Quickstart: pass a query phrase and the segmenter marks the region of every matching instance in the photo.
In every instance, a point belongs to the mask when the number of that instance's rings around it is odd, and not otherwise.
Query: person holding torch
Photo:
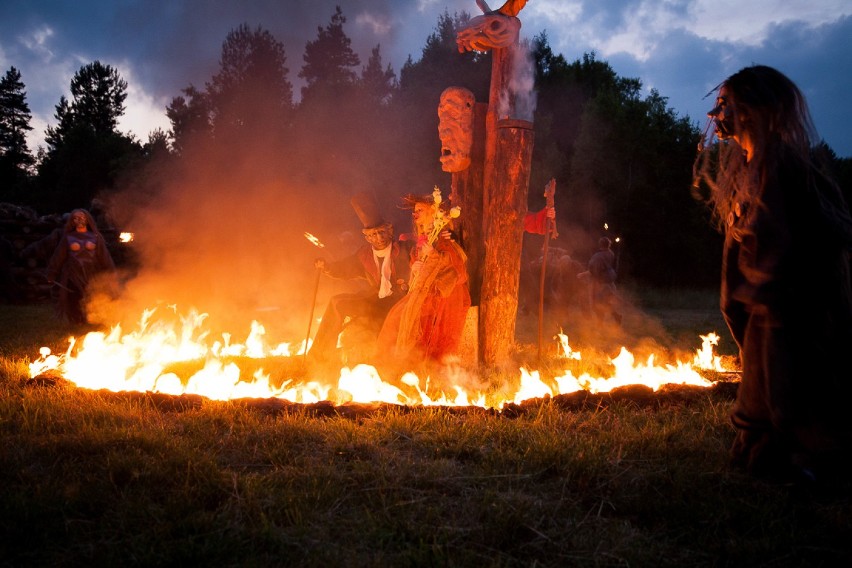
[[[408,257],[403,247],[394,242],[394,230],[392,224],[384,220],[373,193],[364,191],[353,196],[350,202],[363,225],[362,233],[366,242],[353,255],[334,262],[327,262],[322,258],[316,259],[315,266],[319,272],[333,279],[346,280],[363,280],[366,284],[364,291],[336,294],[330,298],[308,355],[309,360],[318,364],[330,364],[334,367],[342,363],[337,347],[339,338],[347,320],[363,317],[371,329],[379,330],[387,313],[407,291],[409,274]]]

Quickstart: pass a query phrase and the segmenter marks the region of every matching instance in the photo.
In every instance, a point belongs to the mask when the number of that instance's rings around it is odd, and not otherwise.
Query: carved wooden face
[[[438,129],[441,142],[441,154],[440,159],[443,171],[450,172],[458,172],[466,170],[470,165],[471,160],[470,155],[473,139],[473,109],[475,102],[475,98],[472,92],[460,87],[449,87],[442,93],[438,107],[439,125]]]

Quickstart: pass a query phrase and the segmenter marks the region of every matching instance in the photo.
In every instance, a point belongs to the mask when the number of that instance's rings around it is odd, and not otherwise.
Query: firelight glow
[[[308,232],[305,232],[304,235],[310,242],[319,248],[324,248],[325,246],[317,237],[312,234]]]
[[[644,384],[657,391],[663,384],[681,384],[707,387],[713,384],[698,373],[698,369],[725,370],[712,348],[719,340],[715,332],[701,337],[704,343],[692,361],[660,366],[655,364],[652,354],[645,363],[637,363],[626,347],[611,361],[614,371],[611,377],[594,377],[585,372],[576,376],[568,369],[548,383],[542,380],[538,371],[519,369],[519,383],[514,393],[469,392],[462,384],[453,385],[452,392],[429,392],[429,377],[421,378],[412,373],[403,375],[400,387],[385,382],[371,365],[341,368],[336,384],[303,378],[270,381],[270,375],[259,367],[250,374],[240,368],[237,361],[255,360],[258,364],[279,362],[304,352],[304,342],[295,348],[288,343],[270,345],[265,338],[265,328],[255,321],[244,343],[231,343],[229,333],[213,341],[205,324],[208,315],[193,311],[180,315],[172,306],[161,318],[154,309],[144,311],[136,330],[124,334],[118,325],[108,332],[90,332],[79,341],[72,337],[66,352],[57,356],[44,346],[37,360],[30,364],[30,376],[35,377],[49,372],[58,373],[78,387],[95,390],[151,392],[173,395],[194,394],[217,400],[249,398],[277,398],[297,403],[313,403],[327,400],[336,404],[381,402],[414,406],[475,406],[500,409],[507,403],[586,390],[593,393],[606,392],[625,385]],[[561,348],[560,357],[570,367],[583,358],[569,347],[567,336],[560,333],[556,337]],[[202,368],[185,380],[169,369],[179,363],[191,363]]]

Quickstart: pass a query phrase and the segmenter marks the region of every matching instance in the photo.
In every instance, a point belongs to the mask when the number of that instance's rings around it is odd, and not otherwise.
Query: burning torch
[[[316,266],[316,275],[311,304],[310,305],[310,313],[307,331],[306,335],[304,356],[307,357],[308,347],[312,325],[319,283],[322,270],[321,266]],[[303,234],[309,242],[319,248],[324,248],[325,245],[316,237],[310,233],[306,232]]]

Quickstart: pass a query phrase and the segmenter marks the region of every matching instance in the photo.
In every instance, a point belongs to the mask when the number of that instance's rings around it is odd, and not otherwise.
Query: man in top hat
[[[364,318],[369,327],[377,333],[391,307],[406,293],[409,276],[409,267],[407,250],[400,254],[400,244],[394,241],[394,230],[392,225],[384,220],[372,193],[362,192],[351,198],[351,204],[363,226],[362,230],[366,243],[351,256],[335,262],[327,262],[322,258],[315,260],[315,266],[329,277],[348,280],[363,279],[369,288],[361,292],[337,294],[330,299],[321,321],[308,356],[315,361],[336,364],[341,362],[337,350],[338,339],[346,319]]]

